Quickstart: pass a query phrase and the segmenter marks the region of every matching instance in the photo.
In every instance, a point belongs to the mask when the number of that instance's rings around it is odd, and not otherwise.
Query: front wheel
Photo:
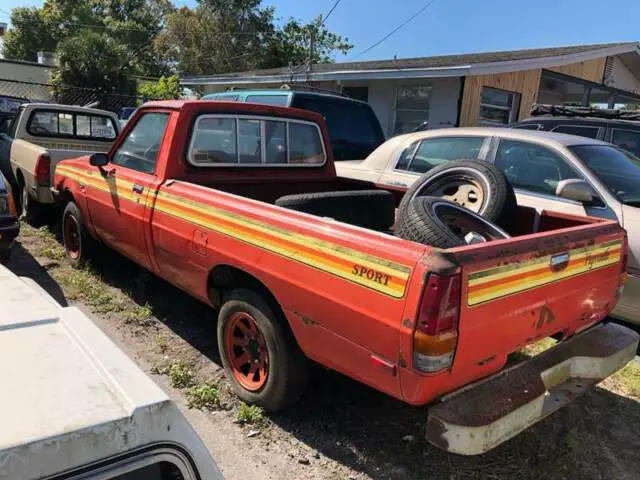
[[[262,295],[247,289],[236,289],[229,294],[219,313],[217,336],[221,358],[227,376],[235,393],[246,403],[258,405],[268,411],[279,411],[297,401],[303,392],[308,378],[307,361],[287,327],[283,324],[286,320],[277,316]]]
[[[84,226],[81,213],[77,205],[73,202],[69,202],[64,210],[62,218],[62,233],[63,243],[67,257],[73,267],[79,268],[85,264],[88,259],[95,244],[94,240]]]

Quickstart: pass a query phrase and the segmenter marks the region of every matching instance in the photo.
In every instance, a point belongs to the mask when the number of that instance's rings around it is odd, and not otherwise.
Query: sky
[[[335,61],[366,60],[411,57],[585,44],[630,41],[640,41],[640,0],[434,0],[433,4],[411,22],[377,47],[360,56],[358,54],[379,40],[426,4],[430,0],[341,0],[325,24],[329,30],[348,38],[354,47],[349,54],[336,56]],[[329,11],[335,0],[263,0],[263,6],[274,6],[278,20],[285,21],[291,16],[306,22]],[[43,0],[1,0],[0,5],[0,21],[8,21],[6,12],[17,6],[41,5]],[[175,4],[193,6],[196,0],[173,0]]]

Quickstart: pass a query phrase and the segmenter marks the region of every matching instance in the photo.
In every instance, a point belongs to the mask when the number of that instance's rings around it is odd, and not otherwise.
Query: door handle
[[[136,184],[134,184],[132,188],[132,191],[137,194],[142,194],[144,189],[144,187],[140,185]]]

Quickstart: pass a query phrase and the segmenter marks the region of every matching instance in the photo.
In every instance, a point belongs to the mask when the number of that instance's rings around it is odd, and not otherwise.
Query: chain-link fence
[[[49,84],[26,82],[0,78],[0,112],[13,102],[1,97],[14,97],[18,99],[25,99],[31,102],[61,103],[69,105],[92,106],[117,113],[124,107],[136,107],[150,99],[137,96],[109,93],[94,89],[71,86],[56,86]]]

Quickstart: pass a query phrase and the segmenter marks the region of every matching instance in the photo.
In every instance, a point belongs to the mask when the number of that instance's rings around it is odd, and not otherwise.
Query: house
[[[387,136],[410,131],[426,121],[429,128],[482,125],[499,125],[526,118],[533,103],[584,105],[599,105],[618,108],[628,104],[640,104],[640,44],[632,42],[442,56],[312,65],[216,75],[185,77],[180,82],[186,87],[196,87],[208,93],[234,88],[277,88],[284,84],[299,84],[336,91],[368,102],[376,113]]]

